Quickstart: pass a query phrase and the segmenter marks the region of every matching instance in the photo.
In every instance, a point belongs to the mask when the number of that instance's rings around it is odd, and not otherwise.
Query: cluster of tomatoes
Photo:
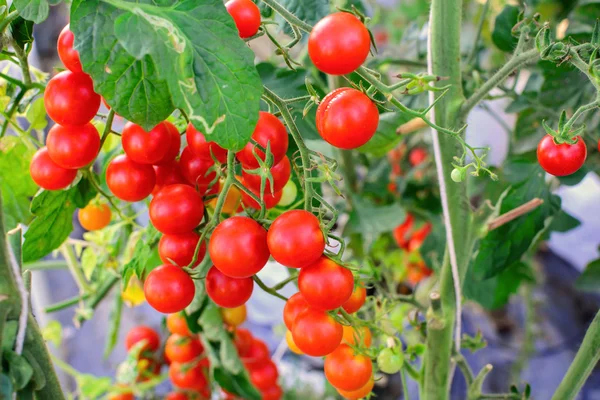
[[[394,229],[393,236],[399,247],[408,252],[413,254],[418,251],[427,237],[431,233],[432,225],[430,222],[426,222],[419,227],[415,229],[415,217],[409,212],[404,222]],[[432,271],[428,268],[420,256],[414,260],[410,260],[407,265],[407,274],[406,278],[409,284],[414,286],[422,280],[431,275]]]

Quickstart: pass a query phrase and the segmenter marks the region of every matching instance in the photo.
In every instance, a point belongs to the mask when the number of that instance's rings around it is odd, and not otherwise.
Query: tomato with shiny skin
[[[253,291],[254,286],[254,282],[251,277],[241,278],[233,278],[226,275],[215,267],[211,267],[207,274],[205,285],[208,296],[218,305],[225,308],[234,308],[239,307],[248,301]]]
[[[409,160],[410,164],[414,167],[419,165],[425,161],[427,157],[427,151],[421,148],[414,148],[409,154]]]
[[[173,362],[170,366],[169,371],[169,376],[173,385],[179,388],[192,390],[205,391],[208,386],[208,381],[205,372],[205,367],[202,363],[192,364],[186,364]]]
[[[181,137],[179,131],[175,125],[168,121],[163,121],[158,125],[162,125],[167,128],[170,138],[169,145],[166,152],[165,156],[159,161],[155,164],[159,165],[171,163],[178,157],[181,149]]]
[[[283,193],[280,191],[273,194],[269,193],[269,191],[265,189],[263,197],[263,201],[267,210],[274,208],[278,204],[281,199]],[[260,204],[247,194],[247,193],[243,192],[241,194],[242,198],[242,202],[245,207],[254,209],[259,210],[261,209]],[[254,195],[260,198],[260,193],[252,189],[248,188]],[[241,183],[245,185],[245,182],[242,177]]]
[[[228,12],[232,17],[237,28],[241,38],[249,38],[257,34],[261,24],[261,15],[258,6],[250,0],[230,0],[225,3],[225,6]]]
[[[254,337],[247,353],[242,359],[244,364],[248,369],[257,368],[266,362],[270,361],[270,353],[268,348],[266,344],[262,341]]]
[[[309,307],[309,305],[306,301],[301,293],[297,292],[289,298],[284,306],[283,315],[284,322],[289,331],[291,330],[294,322],[297,316],[303,311]]]
[[[49,130],[46,142],[47,149],[50,156],[55,163],[64,168],[71,169],[77,169],[85,167],[95,160],[100,150],[100,138],[98,130],[90,123],[80,126],[63,126],[56,124]]]
[[[56,75],[48,82],[44,95],[44,102],[48,116],[57,123],[64,126],[79,126],[84,125],[92,120],[95,116],[100,106],[100,96],[94,92],[93,83],[90,77],[83,73],[76,73],[69,71],[62,71]]]
[[[346,12],[339,12],[329,15],[322,19],[313,27],[308,40],[308,51],[313,64],[321,71],[331,75],[343,75],[351,73],[363,64],[369,55],[371,39],[368,29],[356,16]]]
[[[165,264],[173,264],[183,267],[187,266],[192,262],[200,236],[191,230],[190,232],[170,235],[163,235],[159,241],[158,252],[161,259]],[[196,261],[192,267],[196,267],[204,258],[206,253],[206,246],[203,242],[200,247]]]
[[[324,367],[325,375],[328,381],[336,388],[347,391],[352,391],[357,390],[364,386],[371,379],[373,371],[370,358],[364,355],[358,354],[348,344],[342,344],[334,351],[325,357]]]
[[[379,113],[376,105],[367,95],[353,88],[340,88],[333,91],[326,96],[318,107],[316,117],[316,124],[318,132],[323,139],[335,147],[343,149],[354,149],[363,145],[369,141],[376,132],[379,122]]]
[[[181,313],[174,313],[168,315],[166,320],[167,328],[171,334],[177,334],[183,336],[191,336],[192,332],[189,329],[185,316]]]
[[[279,385],[274,385],[267,389],[259,391],[261,392],[262,400],[279,400],[283,397],[283,392]]]
[[[345,311],[351,314],[359,310],[364,304],[366,300],[366,288],[360,286],[356,286],[352,293],[351,297],[342,305]]]
[[[187,336],[183,336],[176,334],[171,334],[167,340],[165,346],[165,354],[171,362],[182,363],[190,362],[202,354],[204,350],[203,346],[199,339]]]
[[[298,347],[294,342],[292,334],[290,330],[286,330],[286,342],[288,346],[289,349],[294,353],[299,355],[303,355],[304,354]]]
[[[217,175],[215,171],[209,171],[209,169],[215,165],[214,161],[211,159],[195,156],[190,149],[187,145],[182,152],[179,162],[180,168],[183,175],[189,184],[197,186],[200,192],[204,194],[215,179]]]
[[[221,315],[224,323],[232,327],[236,327],[244,323],[246,319],[247,315],[247,310],[245,304],[238,307],[232,308],[221,308]]]
[[[276,193],[282,191],[289,180],[291,176],[291,165],[288,157],[284,155],[284,158],[270,169],[272,179],[265,180],[265,193]],[[259,192],[261,185],[261,176],[250,174],[243,170],[242,176],[244,180],[245,186],[255,192]],[[272,185],[272,191],[271,188],[271,183]]]
[[[273,166],[277,165],[283,158],[286,154],[289,144],[289,140],[286,128],[280,120],[275,116],[267,112],[260,111],[258,122],[251,137],[266,150],[268,144],[270,144],[270,148],[273,158]],[[242,163],[243,167],[249,169],[258,168],[259,164],[253,152],[255,148],[253,142],[248,142],[244,148],[236,154],[237,159]],[[256,153],[264,162],[265,158],[265,153],[256,147]]]
[[[145,340],[145,343],[142,348],[140,352],[148,351],[152,352],[158,350],[160,346],[160,338],[159,334],[155,330],[150,327],[144,325],[140,325],[135,327],[130,330],[126,336],[125,341],[125,346],[127,351],[128,351],[137,344]]]
[[[78,218],[82,227],[88,231],[93,231],[102,229],[107,226],[108,226],[111,220],[111,208],[105,203],[97,204],[91,203],[78,211]]]
[[[30,164],[30,174],[34,182],[39,186],[47,190],[58,190],[63,189],[70,185],[74,180],[77,174],[77,170],[73,169],[68,169],[61,167],[54,162],[51,158],[46,147],[43,147],[35,153]]]
[[[371,332],[367,326],[358,327],[348,326],[343,326],[343,336],[342,343],[353,345],[359,345],[366,348],[370,347],[372,340],[372,336]]]
[[[274,220],[269,229],[267,237],[267,241],[271,254],[275,260],[286,267],[295,268],[301,268],[315,263],[322,255],[325,248],[325,239],[320,227],[320,222],[314,214],[304,210],[291,210],[282,214]]]
[[[343,267],[327,257],[323,256],[313,264],[303,267],[300,271],[298,279],[298,287],[304,298],[311,307],[322,310],[333,310],[342,306],[352,295],[354,288],[354,279],[352,273],[349,269]]]
[[[123,149],[129,158],[135,162],[142,164],[155,164],[164,158],[171,145],[171,135],[167,126],[161,123],[157,125],[147,133],[140,125],[128,122],[123,129],[121,137]]]
[[[237,350],[240,357],[247,357],[251,350],[253,343],[254,338],[248,329],[239,328],[235,330],[234,337],[234,344]]]
[[[213,233],[209,243],[209,250],[210,256],[216,268],[226,275],[233,278],[247,278],[259,272],[266,264],[270,256],[267,244],[267,231],[259,224],[251,218],[242,216],[234,216],[223,221],[217,226]]]
[[[331,353],[339,346],[343,337],[343,329],[342,325],[326,312],[309,307],[298,314],[294,321],[292,329],[292,334],[294,341],[300,350],[309,356],[320,357]]]
[[[70,26],[68,23],[63,29],[59,35],[57,43],[57,50],[59,58],[67,69],[73,72],[83,72],[79,54],[73,47],[74,43],[74,34],[70,30]]]
[[[226,163],[227,159],[227,150],[221,147],[216,143],[211,141],[207,141],[205,135],[199,131],[190,123],[187,127],[186,132],[186,137],[188,146],[192,153],[197,157],[201,157],[209,160],[213,160],[213,156],[221,163]]]
[[[144,284],[144,292],[147,302],[156,310],[163,313],[171,313],[180,312],[192,302],[195,292],[195,286],[190,276],[181,268],[170,264],[166,264],[156,268],[149,273]]]
[[[175,161],[169,162],[162,162],[158,165],[154,165],[153,168],[155,172],[156,178],[156,182],[152,194],[155,195],[163,188],[170,185],[179,184],[188,184],[187,180],[183,176],[180,169],[179,163]]]
[[[270,360],[261,365],[255,368],[249,369],[250,377],[252,384],[260,390],[265,390],[277,384],[277,380],[279,375],[276,365]]]
[[[116,197],[124,201],[133,202],[141,201],[151,194],[156,182],[156,175],[152,166],[133,162],[125,155],[119,155],[109,163],[106,174],[106,181],[109,188]]]
[[[407,213],[406,217],[404,222],[394,229],[393,236],[395,240],[399,247],[404,249],[408,249],[408,245],[409,241],[408,234],[412,229],[414,222],[414,217],[411,213]]]
[[[155,228],[160,232],[164,234],[177,234],[188,233],[198,226],[204,217],[204,205],[201,197],[195,189],[187,185],[181,184],[177,184],[168,186],[159,191],[150,203],[149,210],[150,219]]]
[[[337,388],[338,393],[346,399],[349,400],[358,400],[368,396],[374,388],[374,380],[372,377],[364,386],[357,390],[353,391],[345,391]]]
[[[584,140],[579,136],[576,137],[576,143],[571,145],[566,143],[556,144],[552,136],[546,135],[539,143],[537,149],[537,155],[538,161],[542,168],[548,173],[555,176],[565,176],[573,174],[583,166],[587,156],[587,150]]]

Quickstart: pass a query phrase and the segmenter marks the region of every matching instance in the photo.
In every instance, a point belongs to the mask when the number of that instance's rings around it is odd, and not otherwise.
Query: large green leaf
[[[41,23],[43,21],[48,17],[49,11],[49,4],[47,0],[14,0],[14,4],[19,12],[20,16],[24,19],[32,21],[37,24]]]
[[[352,197],[353,210],[351,214],[348,227],[354,232],[361,234],[363,239],[363,246],[366,250],[381,234],[390,232],[405,220],[406,216],[404,208],[398,202],[383,206],[377,205],[369,199],[356,196]]]
[[[11,34],[17,46],[24,50],[25,45],[29,43],[30,45],[33,41],[33,21],[26,19],[19,15],[15,20],[11,22],[10,27]],[[10,10],[12,11],[17,8],[15,6],[16,2],[11,5]]]
[[[254,54],[239,37],[233,21],[220,0],[206,0],[199,2],[194,0],[149,2],[141,3],[123,0],[77,0],[72,7],[71,25],[76,37],[76,47],[80,53],[85,72],[90,73],[96,83],[95,89],[105,97],[117,113],[149,129],[170,114],[174,107],[184,109],[193,124],[220,145],[232,150],[239,150],[249,141],[258,119],[259,101],[262,91],[262,86],[253,62]]]
[[[78,184],[68,190],[52,191],[41,190],[32,201],[30,210],[36,216],[24,236],[23,255],[23,262],[35,261],[45,256],[60,246],[72,231],[73,227],[72,220],[74,211],[78,208],[83,208],[96,194],[95,190],[87,179],[82,179]]]
[[[301,20],[311,25],[315,24],[330,13],[330,7],[329,0],[281,0],[278,2]],[[285,33],[290,34],[293,32],[284,19],[277,13],[275,19],[283,28]],[[307,34],[303,37],[306,41]]]
[[[9,367],[8,372],[10,378],[13,384],[15,390],[20,390],[24,388],[29,382],[33,375],[33,370],[25,358],[12,351],[6,351],[6,349],[3,353],[3,357]]]
[[[512,29],[518,21],[518,17],[520,12],[519,8],[515,6],[507,5],[496,18],[493,32],[492,33],[492,39],[497,48],[505,52],[511,52],[517,44],[518,39],[512,35]]]
[[[596,292],[600,291],[600,259],[597,259],[588,264],[583,272],[577,279],[575,282],[575,285],[579,290]]]
[[[161,235],[150,222],[144,230],[134,233],[131,238],[135,240],[135,246],[130,261],[123,265],[121,272],[123,280],[123,286],[126,287],[131,276],[135,275],[140,279],[145,279],[146,275],[150,270],[159,265],[159,263],[150,263],[157,251],[157,245]]]
[[[402,135],[396,133],[397,128],[401,125],[407,122],[412,118],[408,114],[397,112],[388,112],[380,115],[379,125],[373,137],[364,145],[358,148],[358,151],[371,154],[377,157],[382,157],[391,150],[403,139]]]

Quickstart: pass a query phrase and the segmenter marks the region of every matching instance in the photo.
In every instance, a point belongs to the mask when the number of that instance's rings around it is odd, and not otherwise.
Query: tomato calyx
[[[582,125],[576,129],[572,129],[573,122],[573,118],[566,120],[566,112],[567,111],[563,110],[560,116],[558,124],[558,128],[555,130],[548,125],[544,119],[541,124],[548,135],[552,136],[555,145],[565,144],[574,145],[578,143],[579,137],[585,129],[585,125]]]

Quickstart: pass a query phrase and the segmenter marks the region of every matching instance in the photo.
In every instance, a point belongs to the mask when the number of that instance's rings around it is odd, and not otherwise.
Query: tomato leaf
[[[12,383],[9,377],[3,373],[1,374],[0,375],[0,398],[5,399],[11,399],[14,391]]]
[[[124,265],[121,271],[121,275],[123,279],[123,287],[127,287],[129,280],[132,275],[136,275],[139,279],[143,280],[148,272],[159,264],[154,265],[149,262],[153,257],[157,249],[157,245],[161,235],[150,222],[147,227],[144,229],[135,233],[137,239],[134,250],[129,262]]]
[[[589,263],[586,267],[582,274],[576,279],[575,284],[576,288],[582,291],[591,291],[595,292],[600,291],[600,258]]]
[[[561,232],[567,232],[580,226],[581,222],[576,218],[572,216],[565,211],[561,209],[554,218],[550,227],[550,231]]]
[[[492,33],[492,39],[497,48],[505,52],[511,52],[517,44],[518,38],[512,35],[512,28],[516,25],[520,11],[518,7],[507,5],[496,18],[493,32]]]
[[[41,23],[43,21],[48,17],[49,11],[49,4],[47,0],[14,0],[14,4],[18,11],[21,17],[27,20],[32,21],[37,24]]]
[[[13,38],[17,46],[24,50],[26,44],[30,44],[34,41],[33,34],[33,22],[25,19],[21,16],[20,16],[10,23],[10,30]],[[15,6],[15,1],[10,8],[11,11],[17,8]]]
[[[28,383],[33,375],[33,370],[25,358],[12,351],[5,351],[3,353],[3,357],[8,366],[8,373],[15,390],[22,390]]]
[[[93,375],[87,374],[79,374],[76,378],[81,394],[87,398],[95,399],[99,398],[104,394],[110,389],[112,385],[112,380],[108,377],[97,377]]]
[[[67,190],[55,191],[42,190],[36,195],[31,203],[30,211],[35,217],[24,236],[25,240],[23,246],[23,262],[35,261],[45,256],[60,246],[70,234],[73,228],[72,220],[74,211],[78,208],[83,208],[96,195],[96,191],[88,180],[84,178],[79,183]]]
[[[301,20],[311,25],[315,24],[330,13],[330,4],[329,0],[280,0],[279,3],[297,17]],[[292,35],[292,30],[285,20],[277,13],[274,21],[278,22],[280,27],[283,27],[283,31],[288,35]],[[308,39],[307,35],[303,35],[303,41]]]
[[[394,203],[389,205],[379,206],[370,200],[353,195],[352,200],[354,207],[350,217],[349,224],[352,230],[361,233],[363,238],[363,248],[368,249],[373,242],[383,233],[390,232],[405,220],[406,214],[404,209],[399,203]]]
[[[396,133],[396,128],[412,119],[408,114],[397,112],[381,113],[377,130],[372,138],[364,145],[358,148],[358,151],[365,153],[371,154],[377,157],[382,157],[395,147],[404,137],[401,135]]]
[[[78,0],[73,3],[71,25],[76,37],[76,47],[80,53],[85,72],[90,73],[96,83],[95,89],[105,97],[118,114],[148,129],[167,117],[176,108],[182,108],[196,127],[220,145],[231,150],[239,150],[248,142],[258,120],[259,102],[262,91],[262,86],[254,64],[254,54],[239,37],[234,23],[221,0],[184,0],[168,6],[165,2],[143,3],[121,0]]]

